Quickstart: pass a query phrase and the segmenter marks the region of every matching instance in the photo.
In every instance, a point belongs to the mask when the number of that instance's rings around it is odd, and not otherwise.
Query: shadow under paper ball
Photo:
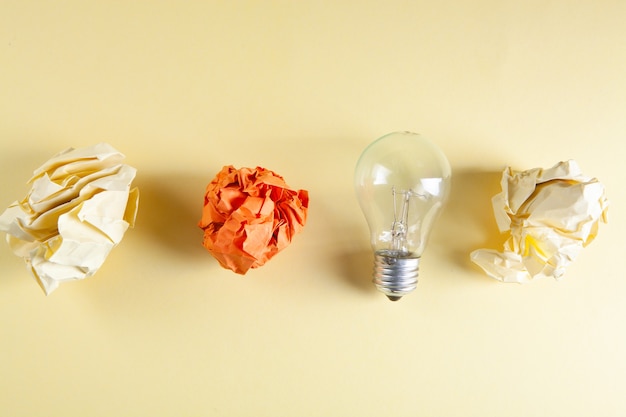
[[[138,187],[140,192],[139,211],[137,216],[136,227],[138,233],[149,233],[154,241],[181,255],[206,259],[209,255],[202,245],[202,231],[197,225],[202,213],[204,191],[209,178],[180,173],[173,173],[166,175],[154,175],[146,174],[138,175],[134,185]]]
[[[501,171],[485,171],[468,169],[453,172],[451,193],[447,204],[441,216],[437,221],[433,230],[429,246],[459,265],[465,268],[479,271],[479,268],[470,261],[469,255],[474,249],[487,248],[500,250],[507,237],[498,230],[493,212],[492,197],[501,191],[500,185]]]

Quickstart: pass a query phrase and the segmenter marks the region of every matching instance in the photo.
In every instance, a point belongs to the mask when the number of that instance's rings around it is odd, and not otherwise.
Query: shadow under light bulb
[[[390,300],[395,301],[414,290],[417,286],[420,258],[425,248],[432,227],[449,194],[451,175],[451,168],[445,155],[436,145],[421,135],[409,132],[394,132],[377,139],[366,148],[360,157],[355,170],[355,187],[358,201],[369,226],[371,242],[374,252],[374,268],[373,281],[379,291],[383,292]]]

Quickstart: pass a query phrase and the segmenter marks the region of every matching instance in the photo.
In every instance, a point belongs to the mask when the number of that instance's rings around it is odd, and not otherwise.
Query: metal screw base
[[[376,285],[377,289],[383,293],[392,301],[397,301],[403,296],[413,291],[417,286],[419,271],[419,264],[420,258],[409,253],[387,250],[375,251],[373,283]]]

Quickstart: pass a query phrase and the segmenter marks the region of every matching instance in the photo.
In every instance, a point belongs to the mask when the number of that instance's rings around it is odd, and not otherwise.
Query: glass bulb
[[[451,175],[451,168],[445,155],[437,146],[423,136],[409,132],[394,132],[377,139],[364,150],[357,164],[355,172],[355,187],[358,201],[368,223],[375,260],[373,281],[377,288],[391,300],[396,301],[416,288],[420,258],[425,248],[432,227],[449,194]]]

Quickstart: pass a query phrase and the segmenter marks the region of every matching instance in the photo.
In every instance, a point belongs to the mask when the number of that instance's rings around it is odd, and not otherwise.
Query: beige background
[[[25,195],[31,172],[59,150],[106,141],[126,154],[128,163],[137,167],[141,199],[138,221],[93,279],[63,285],[48,298],[5,244],[0,245],[0,415],[7,416],[620,416],[626,415],[626,325],[624,143],[626,131],[626,2],[621,0],[441,1],[160,1],[3,1],[0,6],[0,208]],[[486,276],[468,261],[469,252],[482,246],[499,249],[504,237],[497,234],[489,200],[499,189],[499,173],[507,164],[519,169],[546,167],[566,158],[576,158],[585,174],[600,178],[611,201],[608,224],[568,270],[564,281],[542,280],[526,285],[502,284]],[[391,130],[415,130],[436,141],[447,154],[454,170],[453,193],[423,258],[418,290],[393,304],[370,284],[371,256],[367,228],[352,192],[352,174],[357,158],[368,143]],[[265,266],[242,277],[221,268],[202,247],[199,220],[205,184],[226,164],[267,167],[283,175],[292,187],[310,190],[310,221],[292,245]]]

